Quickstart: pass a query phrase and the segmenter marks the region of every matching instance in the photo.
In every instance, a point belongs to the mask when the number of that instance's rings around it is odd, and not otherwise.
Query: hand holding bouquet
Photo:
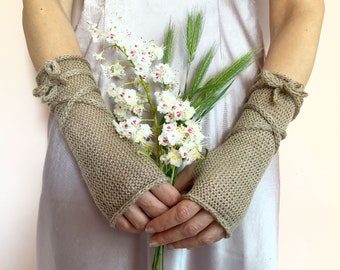
[[[103,50],[95,55],[96,59],[103,62],[102,67],[107,77],[113,79],[107,92],[114,100],[113,112],[115,117],[113,124],[121,137],[134,141],[139,147],[139,154],[151,159],[170,179],[172,185],[180,167],[187,165],[203,158],[204,136],[201,131],[200,121],[214,106],[219,99],[225,94],[235,77],[253,61],[255,52],[249,52],[224,69],[214,77],[202,82],[214,55],[213,45],[200,60],[191,78],[189,76],[192,63],[195,57],[202,30],[203,20],[203,13],[188,14],[186,40],[188,56],[187,61],[187,73],[184,89],[178,89],[179,84],[176,80],[175,72],[170,66],[175,28],[170,24],[166,31],[164,47],[157,46],[154,42],[133,39],[130,33],[119,28],[119,16],[110,19],[109,32],[102,32],[94,23],[89,23],[89,28],[94,40],[104,42]],[[163,253],[164,247],[156,248],[153,269],[163,269]]]

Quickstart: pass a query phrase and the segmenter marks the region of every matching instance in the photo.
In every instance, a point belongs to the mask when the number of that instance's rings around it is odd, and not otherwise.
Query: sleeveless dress
[[[63,137],[52,114],[49,120],[48,136],[49,141],[44,169],[39,213],[37,245],[38,270],[136,270],[151,269],[153,249],[148,247],[148,234],[130,234],[111,228],[94,203],[81,176],[75,161]],[[199,47],[198,56],[206,51],[212,44],[216,44],[216,54],[211,66],[208,76],[212,75],[234,59],[254,48],[263,48],[262,37],[256,16],[255,3],[251,0],[173,0],[169,1],[149,0],[140,1],[132,0],[85,0],[76,32],[83,54],[90,62],[99,86],[103,92],[103,98],[106,99],[105,89],[108,83],[98,63],[92,55],[100,50],[100,44],[93,42],[87,29],[87,22],[92,21],[105,28],[105,19],[116,12],[124,18],[127,27],[135,36],[161,44],[164,32],[170,20],[175,24],[177,33],[175,41],[176,47],[173,61],[179,81],[183,81],[185,72],[181,72],[185,68],[184,47],[184,31],[187,13],[195,9],[202,10],[205,15],[204,29]],[[167,270],[272,270],[277,268],[277,249],[279,186],[278,157],[275,155],[256,191],[249,209],[242,223],[237,228],[229,239],[224,239],[210,246],[190,250],[184,249],[166,251],[165,264]],[[261,67],[263,59],[259,60],[240,75],[235,81],[229,91],[203,121],[204,132],[208,137],[208,148],[213,149],[221,143],[236,120],[249,93],[249,87]]]

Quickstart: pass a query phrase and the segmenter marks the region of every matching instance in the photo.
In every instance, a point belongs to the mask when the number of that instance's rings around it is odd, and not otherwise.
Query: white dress
[[[146,234],[130,234],[111,228],[92,200],[75,162],[52,114],[49,123],[49,143],[45,163],[39,213],[37,246],[39,270],[136,270],[151,269],[153,249],[148,248],[148,238]],[[84,56],[91,62],[99,86],[103,91],[108,82],[104,77],[98,62],[94,60],[93,53],[99,51],[100,47],[99,43],[93,43],[87,29],[87,22],[92,21],[105,28],[105,18],[116,12],[123,16],[127,27],[133,34],[158,43],[162,41],[164,31],[170,20],[176,25],[177,33],[175,54],[173,62],[179,80],[183,82],[184,74],[183,40],[186,14],[194,8],[204,11],[205,17],[204,30],[198,54],[206,51],[213,43],[217,46],[216,55],[209,71],[210,76],[236,58],[253,48],[263,48],[262,37],[256,16],[254,0],[172,0],[168,1],[152,0],[85,0],[81,17],[76,29],[76,33]],[[277,270],[277,247],[279,188],[278,157],[275,156],[258,186],[246,217],[229,239],[224,239],[208,247],[193,249],[167,250],[165,260],[166,270]],[[208,148],[212,149],[221,143],[237,118],[248,95],[249,86],[262,64],[261,58],[236,80],[227,94],[209,114],[204,122],[204,131],[208,138]]]

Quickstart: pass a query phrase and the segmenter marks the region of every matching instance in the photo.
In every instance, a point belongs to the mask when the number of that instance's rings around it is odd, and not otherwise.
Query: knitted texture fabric
[[[34,95],[42,98],[43,102],[47,103],[57,119],[61,130],[78,164],[83,177],[97,206],[109,221],[113,227],[117,220],[131,204],[137,201],[140,196],[153,187],[168,180],[159,168],[150,160],[138,154],[138,149],[133,143],[119,137],[112,123],[113,117],[111,113],[107,108],[94,81],[89,63],[82,56],[70,56],[66,55],[46,62],[36,78],[38,87],[34,91]]]
[[[196,167],[194,171],[195,181],[193,187],[185,197],[196,202],[212,214],[225,229],[228,237],[241,221],[246,213],[255,190],[261,178],[275,153],[277,152],[280,142],[286,135],[285,131],[289,123],[296,117],[302,104],[303,99],[306,95],[303,85],[296,82],[283,75],[267,71],[263,71],[258,75],[252,88],[251,94],[240,117],[231,133],[223,144],[210,152],[202,165]]]

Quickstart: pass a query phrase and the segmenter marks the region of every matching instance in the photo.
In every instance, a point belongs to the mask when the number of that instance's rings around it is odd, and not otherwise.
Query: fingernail
[[[150,227],[146,227],[145,230],[146,233],[153,234],[154,233],[154,229]]]
[[[158,245],[160,244],[155,241],[150,241],[149,244],[150,247],[155,247],[160,246]]]

